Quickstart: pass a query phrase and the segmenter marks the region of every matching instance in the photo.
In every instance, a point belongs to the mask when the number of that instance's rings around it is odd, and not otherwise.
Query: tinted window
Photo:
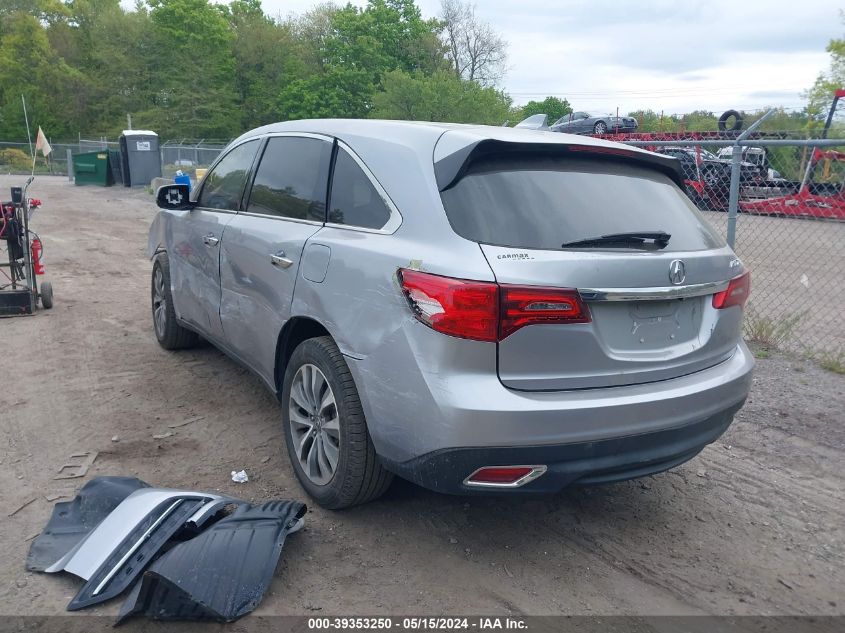
[[[641,231],[664,231],[672,235],[666,251],[699,250],[721,246],[724,242],[713,233],[683,191],[667,176],[652,169],[611,161],[538,157],[486,158],[474,164],[458,183],[441,194],[450,223],[458,234],[473,241],[519,248],[560,249],[562,243],[614,233]]]
[[[338,148],[332,185],[329,218],[329,222],[339,224],[376,229],[382,228],[387,222],[390,216],[390,211],[381,196],[367,176],[352,157],[342,148]]]
[[[258,145],[258,139],[244,143],[233,149],[225,156],[221,160],[207,176],[198,200],[198,206],[216,209],[231,210],[238,210],[246,178],[253,161]]]
[[[304,220],[325,221],[325,202],[327,193],[328,169],[331,153],[331,144],[320,139],[293,137],[271,137],[262,156],[251,191],[247,212]]]

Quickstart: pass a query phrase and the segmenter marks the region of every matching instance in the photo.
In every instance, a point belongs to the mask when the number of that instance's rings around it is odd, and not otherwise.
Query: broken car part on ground
[[[271,580],[286,536],[302,526],[306,505],[295,501],[271,501],[254,507],[246,501],[210,493],[154,488],[132,477],[98,477],[88,482],[71,502],[58,503],[44,531],[33,542],[27,560],[27,570],[53,573],[65,570],[87,581],[68,605],[68,610],[77,610],[116,597],[141,577],[121,610],[120,622],[133,615],[145,614],[156,619],[210,619],[230,622],[252,611],[261,600]],[[227,517],[224,510],[234,507]]]

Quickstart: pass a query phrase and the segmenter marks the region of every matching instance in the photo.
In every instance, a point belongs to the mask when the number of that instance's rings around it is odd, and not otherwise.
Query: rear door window
[[[256,173],[246,212],[292,219],[324,222],[328,181],[328,170],[332,146],[328,141],[307,137],[282,136],[269,138]]]
[[[247,177],[260,142],[256,139],[242,144],[234,148],[220,160],[208,175],[205,180],[197,202],[198,206],[206,208],[236,211],[239,207]]]
[[[454,232],[468,239],[486,244],[529,249],[560,250],[563,243],[615,233],[664,231],[672,236],[665,251],[705,250],[723,246],[724,242],[708,225],[683,191],[665,174],[650,168],[619,161],[528,156],[485,157],[475,162],[461,180],[440,194]]]
[[[380,229],[386,225],[391,214],[389,209],[370,179],[347,151],[339,146],[337,154],[333,175],[328,219],[328,223],[372,229]]]

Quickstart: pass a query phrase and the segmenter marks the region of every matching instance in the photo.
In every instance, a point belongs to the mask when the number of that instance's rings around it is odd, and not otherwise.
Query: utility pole
[[[127,113],[127,128],[128,130],[132,130],[132,123],[131,114],[129,113]]]

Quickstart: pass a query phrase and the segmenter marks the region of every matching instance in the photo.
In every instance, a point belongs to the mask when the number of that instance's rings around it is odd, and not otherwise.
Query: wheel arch
[[[273,378],[277,397],[281,399],[282,389],[282,382],[287,364],[293,352],[299,344],[308,339],[323,336],[329,336],[334,338],[325,326],[315,319],[303,316],[289,318],[282,328],[277,339],[276,348],[274,374]]]

